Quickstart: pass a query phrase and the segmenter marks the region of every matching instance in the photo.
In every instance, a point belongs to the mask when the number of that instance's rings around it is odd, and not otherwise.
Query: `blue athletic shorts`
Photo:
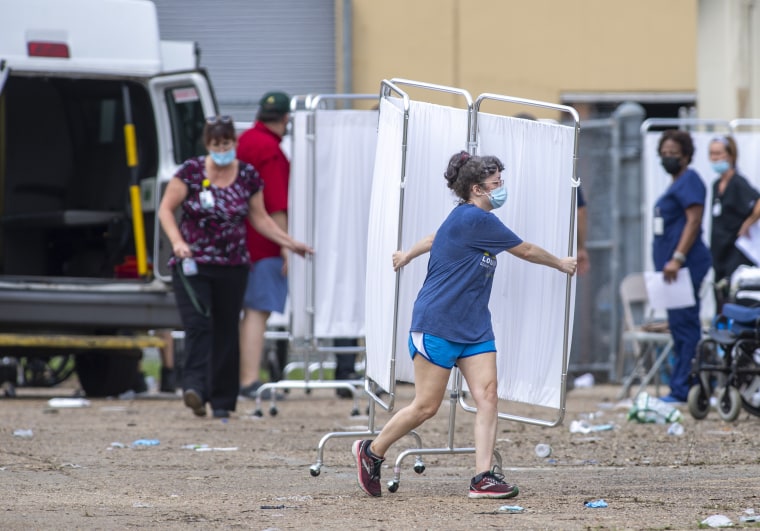
[[[282,275],[283,258],[279,257],[272,257],[259,260],[252,264],[248,277],[247,285],[243,303],[245,308],[262,311],[284,313],[288,289],[287,276]]]
[[[451,369],[456,365],[456,361],[460,358],[468,357],[489,352],[496,352],[495,341],[492,340],[473,344],[452,342],[433,335],[417,332],[411,332],[409,336],[408,344],[411,356],[413,360],[415,355],[419,354],[432,363],[436,365],[447,369]]]

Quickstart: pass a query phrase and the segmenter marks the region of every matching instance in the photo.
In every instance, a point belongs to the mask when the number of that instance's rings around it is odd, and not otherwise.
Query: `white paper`
[[[748,236],[742,236],[738,237],[735,243],[736,247],[749,259],[756,265],[760,265],[760,220],[751,226],[749,230]]]
[[[51,398],[48,402],[48,406],[52,408],[79,408],[90,407],[90,401],[86,399],[82,398]]]
[[[665,309],[676,309],[694,306],[696,302],[691,277],[688,268],[683,268],[679,270],[676,280],[670,283],[666,283],[662,272],[645,272],[645,282],[650,306],[654,309],[658,310]]]

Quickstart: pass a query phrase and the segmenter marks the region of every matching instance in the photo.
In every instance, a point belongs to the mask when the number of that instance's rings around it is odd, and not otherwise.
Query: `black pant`
[[[211,404],[212,409],[235,410],[239,389],[239,318],[248,275],[248,266],[225,266],[198,264],[198,274],[185,278],[191,288],[198,303],[210,313],[207,317],[198,311],[176,269],[173,272],[173,285],[177,305],[185,331],[185,355],[182,388],[196,390],[205,401]]]
[[[341,380],[352,379],[356,377],[355,372],[356,353],[344,353],[342,354],[335,354],[336,361],[335,380]],[[333,345],[341,347],[357,346],[359,342],[355,339],[343,338],[337,338],[333,340]]]

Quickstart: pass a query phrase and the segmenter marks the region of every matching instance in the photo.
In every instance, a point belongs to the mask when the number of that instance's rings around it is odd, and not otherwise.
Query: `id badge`
[[[664,231],[664,219],[659,216],[653,218],[653,234],[657,236],[663,235]]]
[[[213,208],[215,203],[213,193],[209,190],[204,190],[200,192],[199,196],[201,207],[204,209],[209,209]]]
[[[719,201],[717,201],[713,203],[712,213],[713,217],[717,217],[721,216],[722,212],[722,203]]]
[[[198,272],[197,265],[194,259],[190,258],[186,258],[182,260],[182,270],[185,276],[195,276]]]

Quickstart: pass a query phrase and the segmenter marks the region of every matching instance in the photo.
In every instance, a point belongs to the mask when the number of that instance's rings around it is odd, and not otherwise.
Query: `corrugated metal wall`
[[[191,40],[199,43],[201,50],[201,65],[208,69],[222,113],[232,115],[236,121],[251,121],[254,117],[256,104],[261,95],[270,90],[282,90],[292,95],[312,93],[336,93],[335,24],[334,0],[218,0],[211,2],[179,0],[154,0],[157,9],[162,40]]]

